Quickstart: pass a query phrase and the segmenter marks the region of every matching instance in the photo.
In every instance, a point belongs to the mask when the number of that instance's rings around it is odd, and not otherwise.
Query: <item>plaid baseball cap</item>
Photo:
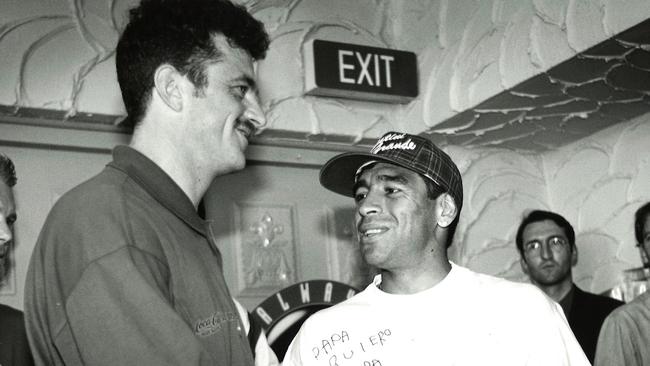
[[[421,136],[395,132],[388,132],[382,136],[368,153],[360,152],[350,152],[337,155],[324,164],[320,171],[320,182],[322,186],[336,193],[351,197],[354,195],[353,189],[359,169],[371,162],[387,162],[414,171],[442,188],[454,198],[459,212],[463,202],[463,191],[461,175],[456,165],[446,153],[437,147],[429,140]]]

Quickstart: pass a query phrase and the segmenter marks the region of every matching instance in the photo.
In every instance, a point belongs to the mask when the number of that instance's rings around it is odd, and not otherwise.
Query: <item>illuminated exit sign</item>
[[[395,103],[405,103],[418,96],[418,83],[416,55],[412,52],[320,40],[313,40],[305,45],[305,80],[306,94]]]

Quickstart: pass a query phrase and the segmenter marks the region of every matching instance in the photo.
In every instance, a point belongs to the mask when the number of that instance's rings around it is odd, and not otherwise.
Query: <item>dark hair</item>
[[[0,154],[0,178],[7,186],[12,187],[16,184],[17,180],[15,169],[14,165],[10,158],[3,154]]]
[[[142,0],[139,6],[131,10],[129,20],[118,42],[116,50],[116,71],[124,103],[128,116],[124,124],[135,125],[144,117],[154,84],[154,72],[160,65],[168,63],[187,76],[198,89],[206,86],[205,64],[220,59],[222,53],[214,45],[212,36],[223,33],[231,46],[243,49],[255,60],[263,59],[270,42],[262,23],[255,19],[243,7],[224,0]]]
[[[442,194],[447,192],[441,187],[426,177],[422,176],[426,186],[427,192],[427,198],[434,200],[438,198]],[[454,236],[458,225],[460,215],[461,205],[457,202],[455,202],[458,210],[456,216],[454,220],[447,228],[446,248],[450,247],[453,241]]]
[[[638,244],[643,244],[643,234],[644,224],[646,219],[650,214],[650,201],[642,206],[636,211],[635,216],[635,236]]]
[[[524,217],[517,231],[516,238],[516,242],[517,248],[523,256],[523,232],[528,225],[535,222],[550,220],[563,229],[572,249],[575,245],[575,232],[571,224],[562,216],[553,212],[541,210],[534,210]]]

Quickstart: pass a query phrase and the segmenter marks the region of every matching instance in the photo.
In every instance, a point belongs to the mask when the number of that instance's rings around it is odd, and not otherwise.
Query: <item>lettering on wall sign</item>
[[[409,101],[418,95],[418,83],[416,55],[411,52],[321,40],[312,40],[305,45],[305,84],[307,94],[384,102],[404,103]]]
[[[394,56],[367,53],[365,55],[357,51],[345,50],[338,50],[339,81],[343,83],[360,85],[365,84],[371,86],[382,86],[382,80],[388,89],[392,88],[392,74],[390,66],[395,59]]]
[[[345,300],[355,295],[358,291],[354,288],[341,282],[325,280],[312,280],[298,283],[285,288],[269,297],[254,309],[252,316],[256,317],[267,331],[283,317],[296,310],[311,307],[323,307],[330,306]]]
[[[266,332],[269,343],[278,357],[282,359],[293,337],[307,317],[317,311],[336,304],[354,296],[359,290],[341,282],[326,280],[311,280],[298,283],[285,288],[270,296],[256,307],[250,315]],[[332,344],[345,340],[345,334],[333,335],[331,340]]]

